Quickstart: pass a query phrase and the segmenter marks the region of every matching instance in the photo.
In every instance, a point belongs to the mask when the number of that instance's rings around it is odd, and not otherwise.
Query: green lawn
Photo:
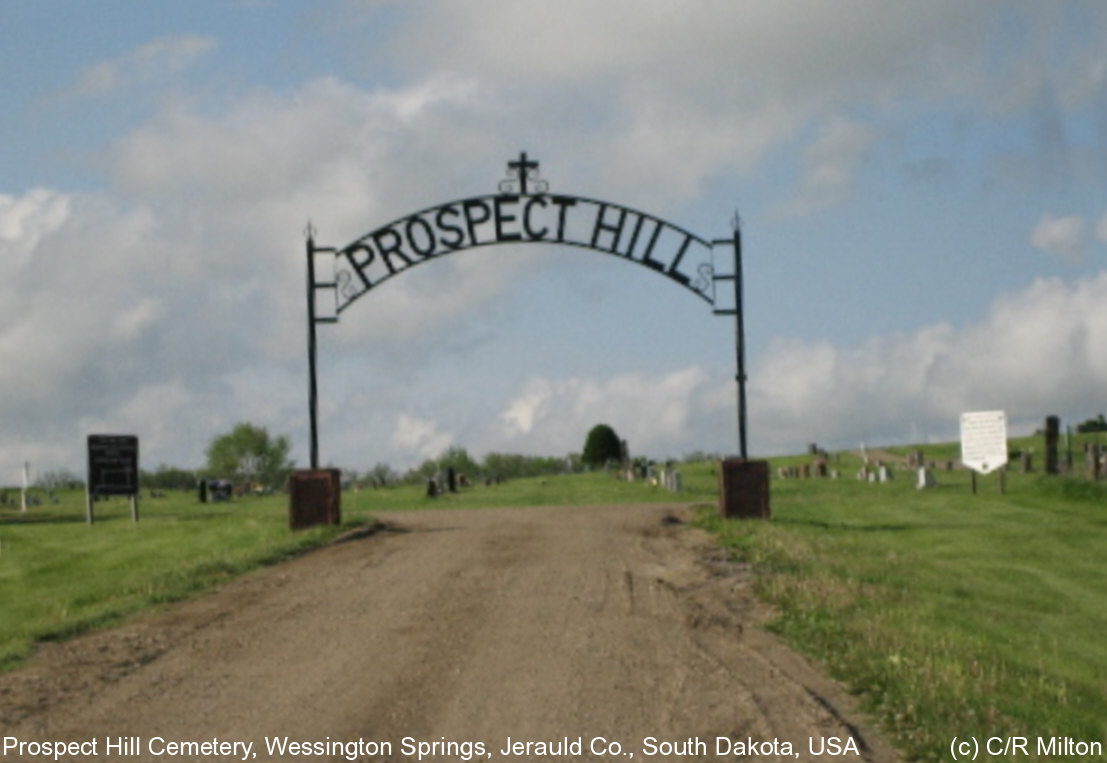
[[[950,741],[956,736],[1064,736],[1107,743],[1107,486],[1069,478],[1007,473],[1007,493],[1000,494],[997,474],[979,478],[977,495],[972,495],[968,473],[937,471],[939,487],[917,491],[912,473],[903,470],[891,484],[869,484],[852,479],[861,462],[849,456],[841,460],[844,480],[774,480],[772,523],[720,521],[712,510],[703,512],[700,520],[755,566],[757,591],[779,610],[773,628],[847,684],[895,734],[904,750],[917,759],[948,760]],[[934,458],[944,461],[945,449],[935,449]]]

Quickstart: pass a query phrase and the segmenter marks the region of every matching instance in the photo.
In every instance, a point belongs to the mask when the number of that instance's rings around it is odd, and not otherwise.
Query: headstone
[[[1032,472],[1032,454],[1028,451],[1024,451],[1021,455],[1021,467],[1022,473],[1027,474]]]
[[[1048,474],[1059,474],[1058,450],[1059,434],[1059,417],[1054,415],[1046,417],[1045,428],[1045,472]]]
[[[882,464],[878,467],[878,481],[882,483],[888,482],[892,480],[892,476],[891,472],[886,465]]]
[[[916,489],[923,489],[935,487],[937,483],[930,469],[924,466],[919,466],[917,470],[917,480]]]
[[[233,486],[230,481],[223,479],[217,479],[209,482],[209,499],[216,502],[225,502],[231,499],[233,491]]]
[[[449,492],[453,493],[457,493],[457,475],[454,467],[450,466],[447,470],[447,487]]]
[[[436,481],[432,478],[428,478],[426,486],[426,496],[430,498],[435,498],[438,494],[438,486]]]

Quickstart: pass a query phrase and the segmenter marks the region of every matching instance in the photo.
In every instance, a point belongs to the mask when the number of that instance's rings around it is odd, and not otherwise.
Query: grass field
[[[191,493],[143,501],[141,521],[134,525],[124,500],[98,504],[96,525],[85,525],[82,493],[22,513],[9,507],[0,508],[0,666],[16,666],[39,641],[62,638],[196,593],[260,565],[277,562],[371,519],[373,511],[660,501],[704,502],[699,521],[754,566],[757,591],[777,609],[773,628],[845,683],[895,736],[905,753],[920,760],[948,760],[951,738],[977,736],[1067,737],[1107,743],[1107,486],[1076,479],[1010,472],[1002,495],[995,474],[981,478],[973,496],[967,472],[937,470],[938,487],[916,491],[912,472],[900,471],[891,483],[869,484],[852,479],[861,462],[849,453],[832,462],[842,479],[773,480],[771,522],[721,521],[715,513],[716,483],[712,464],[683,466],[685,491],[678,495],[598,474],[518,480],[430,500],[415,486],[343,495],[344,526],[292,533],[287,530],[287,498],[280,496],[201,505]],[[925,447],[928,460],[957,459],[956,445]],[[808,461],[798,457],[772,460],[773,468]]]
[[[849,686],[897,737],[903,750],[917,760],[948,760],[953,737],[1027,736],[1034,752],[1037,737],[1068,736],[1081,741],[1107,741],[1107,486],[1070,478],[1007,473],[1005,494],[1000,494],[998,475],[981,476],[974,496],[967,471],[937,472],[937,488],[917,491],[913,474],[904,470],[892,483],[870,484],[853,480],[861,461],[848,456],[839,465],[848,480],[775,480],[772,491],[774,522],[719,521],[714,511],[704,511],[700,520],[755,567],[758,592],[779,611],[773,628]],[[926,452],[944,462],[949,446]]]

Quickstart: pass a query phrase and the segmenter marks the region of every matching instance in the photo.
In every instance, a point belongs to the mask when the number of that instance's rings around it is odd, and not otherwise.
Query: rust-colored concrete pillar
[[[340,504],[341,490],[340,469],[317,469],[315,470],[299,470],[292,473],[289,484],[289,510],[290,528],[294,530],[307,528],[319,524],[339,524],[341,520]]]
[[[769,494],[769,470],[767,461],[746,460],[739,458],[727,458],[720,462],[719,471],[719,499],[720,515],[725,518],[746,518],[767,519],[771,517]]]

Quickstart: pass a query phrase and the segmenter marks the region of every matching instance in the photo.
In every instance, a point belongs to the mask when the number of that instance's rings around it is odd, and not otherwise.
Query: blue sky
[[[728,236],[735,209],[743,216],[751,451],[755,456],[802,451],[810,441],[832,448],[956,437],[960,411],[1005,409],[1012,429],[1028,431],[1052,413],[1073,424],[1107,409],[1107,9],[1097,2],[629,2],[388,1],[0,3],[6,95],[0,131],[0,482],[16,482],[24,460],[39,471],[82,468],[84,435],[94,431],[139,434],[144,465],[200,466],[209,440],[244,419],[291,437],[298,463],[308,461],[303,229],[311,219],[319,244],[341,246],[394,219],[448,200],[494,193],[510,159],[527,150],[554,192],[607,200],[655,215],[709,239]],[[402,469],[458,444],[478,455],[493,451],[558,455],[579,450],[589,427],[604,420],[628,440],[632,452],[660,458],[737,449],[733,322],[658,274],[587,250],[532,245],[469,250],[403,274],[367,295],[319,332],[322,460],[360,470],[382,461]]]

